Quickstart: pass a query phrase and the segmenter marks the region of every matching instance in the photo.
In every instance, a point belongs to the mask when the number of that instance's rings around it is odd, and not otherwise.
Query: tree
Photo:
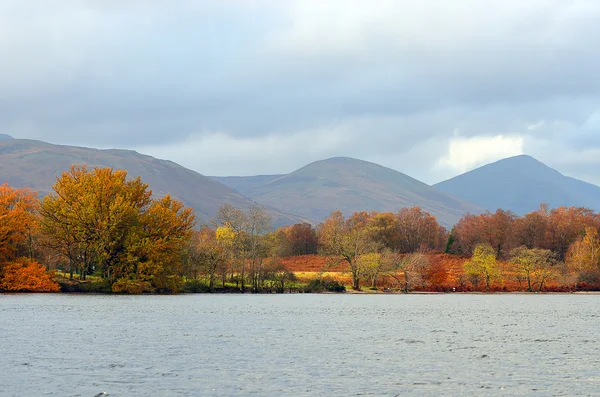
[[[263,207],[256,205],[252,205],[247,211],[247,222],[246,226],[247,242],[247,251],[249,255],[250,263],[250,274],[252,287],[252,291],[256,293],[260,291],[264,280],[263,269],[263,260],[266,256],[267,247],[264,236],[270,229],[271,218]]]
[[[152,201],[149,187],[138,177],[128,181],[126,171],[100,167],[88,172],[86,167],[73,166],[70,171],[62,174],[54,185],[54,193],[45,197],[41,206],[41,227],[48,245],[59,252],[71,265],[71,271],[76,268],[83,277],[98,267],[103,277],[113,284],[121,279],[126,280],[115,286],[115,290],[137,288],[136,283],[149,283],[158,290],[175,292],[178,282],[178,274],[181,270],[182,254],[191,236],[191,230],[195,223],[195,217],[191,209],[186,209],[181,201],[172,199],[169,195]]]
[[[490,291],[490,286],[492,281],[500,278],[500,270],[496,258],[496,251],[490,244],[480,244],[475,247],[473,255],[470,261],[466,262],[464,266],[464,270],[465,274],[471,277],[476,289],[480,279],[485,280],[485,287],[486,291]]]
[[[522,246],[511,250],[511,262],[516,266],[517,276],[519,280],[524,279],[527,283],[527,290],[532,292],[535,287],[539,292],[543,288],[544,282],[553,275],[553,266],[556,262],[552,251],[539,248],[529,248]]]
[[[192,235],[192,229],[195,225],[195,216],[191,208],[185,208],[183,202],[172,199],[169,194],[164,197],[153,201],[148,210],[141,215],[141,232],[133,236],[133,247],[134,269],[129,269],[124,276],[134,274],[142,280],[149,282],[160,291],[176,292],[179,286],[183,255]]]
[[[358,259],[362,255],[378,251],[378,246],[373,237],[373,230],[369,223],[369,214],[362,212],[355,213],[346,220],[340,211],[334,211],[319,227],[319,240],[322,247],[325,252],[339,257],[348,264],[352,278],[352,287],[356,290],[360,290],[360,281],[363,276],[362,271]]]
[[[541,205],[538,210],[527,214],[523,217],[519,218],[515,220],[514,229],[515,240],[517,245],[524,246],[528,248],[544,248],[548,224],[548,217],[549,213],[547,205]]]
[[[214,223],[218,227],[224,227],[231,231],[231,240],[232,266],[230,270],[231,279],[235,280],[237,287],[241,287],[241,291],[245,292],[245,271],[246,267],[245,260],[245,229],[248,222],[247,216],[244,211],[229,204],[225,204],[218,208]]]
[[[357,260],[360,268],[360,273],[364,275],[365,278],[370,279],[371,283],[371,288],[376,289],[377,287],[377,280],[382,269],[382,258],[381,254],[373,252],[361,255]]]
[[[516,218],[515,214],[509,211],[504,211],[499,209],[494,213],[487,212],[477,215],[468,214],[462,217],[455,226],[453,235],[459,247],[459,252],[464,255],[472,255],[476,247],[481,244],[491,245],[496,253],[496,258],[501,258],[506,250],[510,250],[513,224]]]
[[[422,250],[433,250],[438,246],[439,228],[436,218],[418,207],[403,208],[396,214],[399,240],[399,245],[395,248],[402,253],[413,253]]]
[[[140,213],[144,212],[151,203],[151,192],[139,177],[132,180],[127,180],[127,172],[120,170],[114,171],[109,168],[97,168],[89,172],[85,166],[72,166],[70,172],[63,173],[53,187],[54,193],[45,197],[41,206],[41,228],[47,238],[47,243],[62,254],[70,263],[71,272],[75,269],[79,270],[83,277],[94,270],[96,266],[100,266],[103,275],[113,283],[116,279],[114,271],[121,260],[125,250],[125,245],[131,228],[138,224]]]
[[[23,249],[33,231],[37,226],[37,221],[35,214],[38,205],[37,194],[27,189],[13,189],[6,184],[0,185],[0,263],[12,261],[20,254],[30,250]]]
[[[566,255],[566,261],[567,267],[570,272],[578,274],[580,278],[584,275],[584,278],[595,275],[600,271],[600,236],[597,229],[593,227],[586,227],[584,236],[571,244]]]
[[[418,286],[424,287],[426,277],[426,273],[430,264],[429,260],[426,255],[419,253],[415,253],[403,255],[387,251],[383,256],[383,261],[388,275],[395,279],[406,293]]]
[[[298,255],[308,255],[317,253],[318,245],[317,232],[310,223],[299,223],[285,229],[285,233],[291,245],[291,255],[297,256]]]
[[[570,245],[576,241],[586,233],[586,227],[593,227],[597,229],[600,225],[598,223],[598,218],[592,210],[581,207],[559,207],[551,211],[548,218],[548,224],[546,236],[545,248],[550,249],[556,253],[559,260],[565,260]]]

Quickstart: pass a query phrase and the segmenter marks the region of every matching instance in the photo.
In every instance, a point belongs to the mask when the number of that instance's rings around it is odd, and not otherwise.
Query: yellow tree
[[[147,211],[141,215],[141,234],[140,229],[133,239],[138,241],[131,246],[134,255],[135,275],[144,281],[150,282],[152,286],[160,291],[171,292],[176,292],[181,282],[181,269],[184,252],[189,243],[192,236],[192,230],[195,225],[195,216],[191,208],[186,208],[182,202],[173,199],[168,195],[163,198],[153,201]],[[131,267],[128,272],[131,276]]]
[[[139,177],[132,180],[127,180],[127,172],[120,170],[115,171],[109,168],[97,168],[89,172],[85,166],[72,166],[70,171],[62,174],[53,187],[54,193],[45,197],[41,206],[41,228],[46,236],[48,245],[58,251],[69,261],[71,270],[78,269],[84,277],[98,265],[102,268],[102,274],[112,282],[116,279],[114,272],[124,255],[126,242],[131,229],[138,224],[140,214],[145,211],[151,201],[151,192]]]
[[[599,272],[600,260],[600,237],[596,228],[592,227],[585,227],[585,235],[580,239],[571,244],[567,252],[566,259],[567,267],[569,271],[580,275]]]
[[[492,281],[500,278],[500,270],[496,258],[496,251],[490,244],[480,244],[475,247],[473,255],[470,261],[466,262],[464,266],[464,271],[466,275],[470,277],[477,289],[478,281],[483,278],[484,279],[486,291],[490,291],[490,286]]]
[[[536,286],[538,291],[542,289],[546,280],[554,275],[553,266],[556,261],[553,252],[549,250],[537,248],[527,248],[525,245],[511,250],[511,261],[515,266],[519,283],[524,279],[527,283],[527,290],[532,291]]]

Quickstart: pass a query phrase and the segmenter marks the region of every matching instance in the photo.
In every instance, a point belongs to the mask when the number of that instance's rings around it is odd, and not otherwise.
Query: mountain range
[[[68,170],[72,164],[85,164],[89,167],[107,167],[126,170],[131,177],[140,176],[158,197],[168,193],[193,208],[201,222],[210,220],[222,204],[229,204],[243,209],[255,204],[264,205],[273,218],[273,226],[305,222],[316,224],[338,209],[348,215],[356,211],[396,211],[405,206],[418,206],[436,216],[441,225],[450,227],[466,213],[477,213],[500,208],[522,214],[538,209],[539,203],[547,203],[552,207],[563,206],[583,206],[600,211],[600,187],[564,175],[529,156],[517,156],[489,164],[432,186],[426,184],[400,172],[370,162],[344,157],[333,158],[314,162],[288,174],[264,175],[256,176],[208,177],[167,160],[161,160],[129,150],[105,150],[52,144],[35,140],[13,139],[7,135],[0,134],[0,182],[16,187],[29,187],[38,191],[42,197],[50,192],[57,176]]]
[[[50,193],[57,177],[69,170],[72,164],[85,165],[89,168],[106,167],[126,170],[131,177],[141,176],[142,180],[147,183],[155,196],[160,197],[169,194],[175,198],[181,200],[188,206],[193,207],[200,221],[207,221],[214,217],[218,208],[224,204],[246,209],[254,203],[235,190],[193,171],[167,160],[161,160],[129,150],[104,150],[52,144],[34,140],[13,139],[5,135],[0,138],[0,184],[5,182],[14,187],[28,187],[37,191],[41,197]],[[307,221],[304,218],[284,213],[276,209],[268,208],[275,225],[280,225]]]
[[[492,211],[499,208],[508,209],[520,215],[536,210],[541,203],[547,203],[552,208],[563,206],[573,206],[586,207],[600,212],[600,187],[562,174],[558,171],[549,167],[529,155],[520,155],[491,163],[450,179],[434,185],[436,189],[470,202]]]
[[[236,189],[257,202],[275,207],[287,212],[314,219],[322,220],[332,212],[338,209],[347,214],[357,211],[395,212],[404,207],[418,206],[435,216],[441,224],[448,226],[457,222],[466,212],[476,213],[483,212],[482,208],[437,190],[426,184],[397,171],[370,162],[342,157],[337,157],[312,163],[289,174],[253,177],[214,178],[222,183]]]

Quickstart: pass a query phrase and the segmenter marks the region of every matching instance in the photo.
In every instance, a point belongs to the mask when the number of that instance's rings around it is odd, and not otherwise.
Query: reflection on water
[[[551,396],[600,395],[600,296],[592,295],[447,295],[231,295],[134,296],[50,295],[0,295],[0,396],[95,396],[103,391],[112,396],[246,396],[250,395],[271,396],[359,395],[364,396],[491,396],[496,395]]]

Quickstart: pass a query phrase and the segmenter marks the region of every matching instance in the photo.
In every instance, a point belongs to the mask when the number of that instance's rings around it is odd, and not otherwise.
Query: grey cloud
[[[325,4],[309,1],[272,2],[184,1],[167,5],[157,1],[60,1],[55,2],[7,1],[0,10],[0,57],[11,61],[0,64],[0,130],[18,137],[31,137],[55,142],[109,147],[157,147],[186,142],[192,137],[222,133],[237,139],[267,139],[272,135],[287,136],[306,131],[327,135],[329,129],[344,128],[348,143],[320,154],[345,154],[393,165],[405,172],[434,181],[440,172],[428,165],[445,154],[449,141],[458,135],[467,137],[515,134],[527,137],[526,148],[542,160],[554,158],[558,149],[574,151],[599,145],[596,125],[588,120],[600,107],[600,54],[595,50],[600,37],[600,4],[579,0],[474,1],[385,1],[366,7],[367,3],[355,1],[332,1]],[[297,161],[313,159],[307,149],[294,148]]]

